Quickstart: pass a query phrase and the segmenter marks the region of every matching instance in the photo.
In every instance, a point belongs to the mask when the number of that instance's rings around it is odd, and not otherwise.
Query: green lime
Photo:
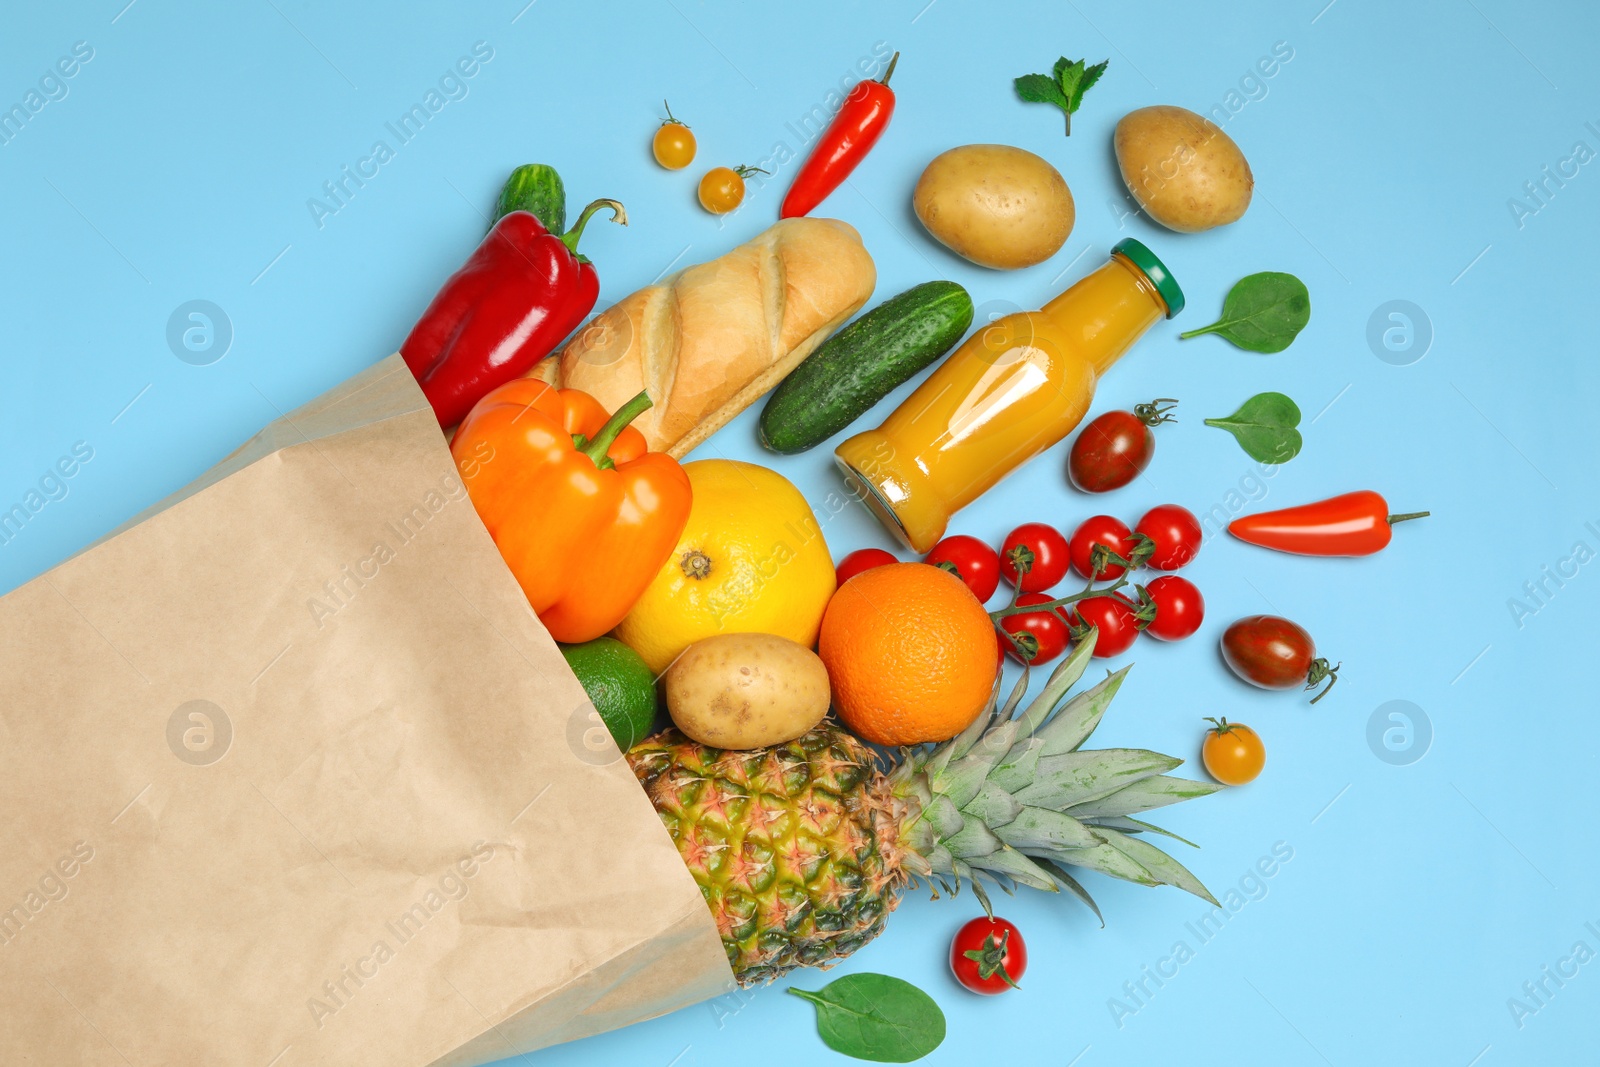
[[[602,637],[584,643],[558,646],[620,749],[625,752],[649,734],[658,711],[658,698],[654,675],[639,654],[621,641],[608,637]]]

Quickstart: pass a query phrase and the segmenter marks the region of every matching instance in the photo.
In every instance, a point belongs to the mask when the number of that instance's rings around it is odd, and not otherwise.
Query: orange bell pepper
[[[623,619],[669,557],[687,523],[691,500],[690,482],[678,463],[664,453],[649,452],[642,434],[627,424],[652,403],[644,392],[610,416],[592,395],[573,389],[557,389],[533,378],[510,381],[485,395],[464,419],[452,442],[451,451],[477,511],[537,615],[557,642],[582,642],[603,635]]]

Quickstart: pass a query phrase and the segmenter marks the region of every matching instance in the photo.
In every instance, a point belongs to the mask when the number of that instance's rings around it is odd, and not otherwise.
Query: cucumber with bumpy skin
[[[564,235],[566,202],[563,182],[555,168],[544,164],[526,164],[516,168],[508,178],[499,196],[493,221],[497,222],[504,215],[516,210],[526,210],[533,214],[550,233],[557,236]]]
[[[771,395],[760,418],[760,435],[763,446],[782,455],[806,451],[843,429],[899,385],[949,351],[961,339],[973,320],[974,306],[965,288],[951,281],[931,281],[914,287],[880,304],[830,338],[796,367]]]

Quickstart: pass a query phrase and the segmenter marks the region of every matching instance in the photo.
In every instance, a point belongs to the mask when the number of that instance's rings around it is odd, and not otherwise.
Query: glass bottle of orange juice
[[[1126,238],[1114,247],[1109,260],[1037,311],[1014,313],[978,328],[878,429],[855,435],[836,448],[836,457],[847,478],[889,530],[911,549],[924,554],[941,538],[951,515],[981,495],[1017,466],[1060,441],[1077,426],[1089,408],[1098,380],[1158,319],[1174,317],[1184,306],[1183,292],[1161,261],[1143,243]]]

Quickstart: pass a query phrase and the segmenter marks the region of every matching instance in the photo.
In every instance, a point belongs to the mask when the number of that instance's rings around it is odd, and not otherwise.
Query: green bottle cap
[[[1183,310],[1186,301],[1180,286],[1162,261],[1143,243],[1133,238],[1125,238],[1113,247],[1113,253],[1120,253],[1137,267],[1155,287],[1167,306],[1166,318],[1171,319]]]

